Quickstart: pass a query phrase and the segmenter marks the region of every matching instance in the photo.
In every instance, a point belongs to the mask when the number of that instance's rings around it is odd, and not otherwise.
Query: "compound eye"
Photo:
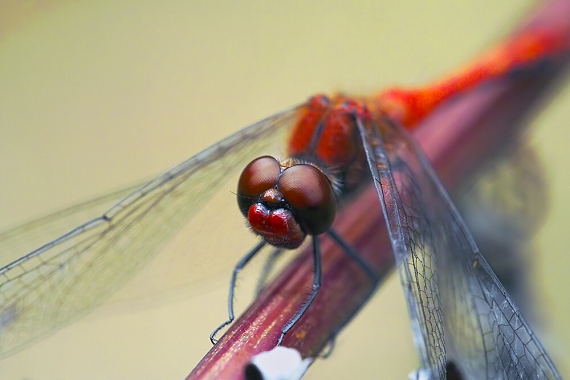
[[[237,197],[239,207],[243,215],[247,217],[249,207],[257,201],[257,197],[263,192],[276,186],[281,171],[279,163],[274,157],[268,156],[262,156],[252,161],[246,166],[242,172],[238,182]]]
[[[298,222],[307,234],[313,235],[317,235],[326,231],[333,223],[336,211],[336,198],[329,179],[318,169],[312,165],[304,164],[299,164],[286,169],[279,178],[278,189],[283,195],[294,214]]]

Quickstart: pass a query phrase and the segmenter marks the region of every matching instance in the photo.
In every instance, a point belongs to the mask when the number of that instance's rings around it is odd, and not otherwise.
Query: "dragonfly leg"
[[[255,246],[245,255],[241,258],[234,268],[231,279],[230,283],[230,287],[228,299],[228,320],[219,325],[210,335],[210,339],[213,345],[217,342],[216,336],[219,331],[226,326],[232,323],[235,318],[233,308],[233,303],[236,283],[238,274],[261,249],[265,246],[266,242],[262,241]]]
[[[361,268],[374,283],[376,283],[379,281],[379,277],[371,266],[360,256],[358,252],[345,241],[333,228],[328,228],[327,233],[335,242],[335,243],[341,247],[346,255],[352,259],[355,263],[361,267]]]
[[[267,282],[269,275],[272,270],[274,266],[276,261],[284,250],[280,248],[277,248],[272,251],[270,255],[267,259],[265,263],[261,274],[258,281],[256,289],[256,296],[259,296],[264,287]]]
[[[312,291],[308,299],[305,303],[300,309],[282,330],[281,335],[278,340],[277,345],[280,345],[284,337],[291,328],[296,324],[306,311],[312,303],[316,297],[321,286],[322,272],[320,244],[317,236],[313,236],[313,247],[314,269],[314,275],[313,282]]]

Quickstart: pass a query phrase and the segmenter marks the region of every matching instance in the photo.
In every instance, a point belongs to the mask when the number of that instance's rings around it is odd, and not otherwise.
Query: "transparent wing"
[[[556,379],[560,377],[542,346],[520,314],[516,306],[482,256],[442,185],[421,151],[403,129],[383,120],[381,125],[359,126],[365,142],[369,163],[386,218],[401,279],[407,299],[415,342],[420,354],[422,365],[432,379],[446,379],[446,363],[454,363],[466,378],[509,379]]]
[[[136,189],[129,188],[58,213],[3,233],[0,237],[0,306],[0,358],[7,356],[87,313],[120,287],[150,260],[156,252],[186,224],[216,189],[234,172],[242,168],[253,155],[267,150],[269,146],[282,141],[297,115],[297,106],[256,123],[223,140]],[[69,230],[85,212],[98,212],[98,217]]]
[[[127,196],[142,186],[144,182],[125,188],[70,207],[50,214],[32,221],[10,229],[0,233],[0,265],[13,262],[18,259],[48,242],[57,238],[68,232],[74,228],[97,215],[101,215]]]
[[[454,190],[453,200],[478,246],[480,252],[485,256],[486,260],[528,321],[532,323],[536,316],[536,308],[532,307],[535,296],[529,274],[536,256],[533,240],[548,212],[548,185],[545,175],[546,171],[537,153],[525,140],[517,143],[490,166],[477,176],[476,180],[462,185],[460,189]]]

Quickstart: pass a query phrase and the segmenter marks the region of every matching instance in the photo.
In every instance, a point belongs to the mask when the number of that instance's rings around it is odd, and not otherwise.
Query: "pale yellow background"
[[[0,228],[7,227],[160,172],[248,124],[322,91],[370,92],[394,84],[419,84],[453,69],[506,33],[531,2],[518,0],[506,1],[449,2],[443,1],[298,2],[82,1],[21,2],[0,0]],[[208,334],[225,316],[227,262],[210,287],[201,284],[156,302],[125,302],[104,307],[71,326],[0,363],[0,379],[179,379],[186,376],[209,347]],[[535,122],[535,135],[551,178],[551,214],[541,234],[533,279],[539,299],[537,312],[543,320],[545,341],[563,374],[570,376],[570,304],[568,294],[568,212],[570,208],[568,164],[570,88]],[[399,282],[393,277],[349,328],[339,338],[332,358],[314,364],[306,378],[402,379],[417,366]],[[233,203],[233,184],[221,192],[229,211],[219,207],[211,215],[219,231],[194,249],[205,254],[210,242],[233,248],[237,256],[252,242]],[[193,268],[178,267],[182,274]],[[250,292],[239,297],[246,303]]]

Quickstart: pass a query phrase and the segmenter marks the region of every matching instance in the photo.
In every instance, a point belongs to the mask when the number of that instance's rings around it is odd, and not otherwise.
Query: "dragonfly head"
[[[272,156],[263,156],[254,160],[247,165],[240,176],[237,193],[238,204],[242,214],[246,217],[253,232],[263,237],[268,243],[280,248],[293,249],[301,245],[307,235],[318,235],[323,233],[332,225],[336,212],[336,197],[330,181],[322,171],[313,165],[304,163],[288,164],[282,164]]]

